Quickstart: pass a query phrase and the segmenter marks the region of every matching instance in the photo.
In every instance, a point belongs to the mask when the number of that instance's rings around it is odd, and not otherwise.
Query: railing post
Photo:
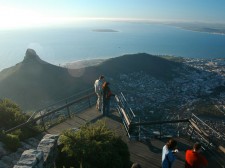
[[[46,130],[45,123],[44,122],[44,118],[42,117],[41,118],[41,123],[43,128],[45,132]],[[42,112],[43,114],[43,111],[41,111],[39,112],[40,116],[42,116]]]
[[[162,124],[160,124],[160,138],[161,140],[162,128]]]
[[[189,137],[190,141],[192,138],[193,132],[194,134],[194,128],[192,126],[192,131],[190,135],[190,139]]]
[[[188,122],[186,128],[186,135],[187,135],[189,130],[190,124],[190,122]]]
[[[177,137],[179,137],[179,123],[178,121],[177,127]],[[178,120],[180,119],[179,116],[179,112],[178,115]]]
[[[67,111],[69,118],[71,118],[70,109],[68,105],[67,107]],[[66,105],[68,103],[66,100]]]
[[[139,142],[141,139],[141,126],[139,125]],[[141,122],[140,117],[139,118],[139,124]]]
[[[42,116],[41,120],[44,131],[46,131],[46,129],[43,117]]]
[[[91,99],[89,94],[88,99],[90,109],[91,107]]]

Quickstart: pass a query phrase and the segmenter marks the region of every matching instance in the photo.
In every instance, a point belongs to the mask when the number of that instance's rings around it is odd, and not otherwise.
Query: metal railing
[[[163,131],[163,125],[170,124],[175,124],[180,122],[184,122],[188,123],[190,121],[187,119],[183,119],[159,121],[145,121],[145,119],[143,117],[136,115],[130,107],[130,106],[122,92],[121,93],[115,96],[115,97],[117,104],[117,110],[119,113],[125,128],[127,132],[128,137],[131,139],[136,139],[140,140],[144,138],[147,138],[152,137],[158,135],[160,138],[167,135],[163,134],[166,132],[168,133],[168,131]],[[155,128],[150,128],[153,126]]]
[[[171,116],[172,118],[168,118],[165,120],[150,121],[146,121],[145,118],[137,115],[133,112],[128,103],[122,92],[115,97],[117,104],[117,109],[119,113],[129,138],[134,138],[139,140],[147,138],[156,137],[162,138],[163,137],[169,137],[180,136],[182,135],[188,137],[189,135],[189,139],[198,139],[208,147],[212,147],[212,148],[220,146],[220,145],[225,146],[225,137],[223,136],[208,125],[195,115],[193,113],[189,115],[189,118],[182,118]]]
[[[68,118],[77,115],[75,114],[86,109],[94,105],[96,102],[97,97],[96,96],[93,88],[91,88],[75,94],[65,99],[59,101],[34,112],[26,122],[19,125],[13,128],[3,131],[7,134],[12,132],[18,129],[20,129],[29,125],[30,124],[35,123],[41,125],[42,125],[43,129],[45,130],[52,126],[61,122]]]
[[[208,146],[215,144],[220,144],[218,143],[225,145],[225,137],[216,131],[208,125],[195,115],[192,113],[189,121],[191,125],[192,132],[191,135],[192,137],[196,136],[195,134],[199,135],[201,137],[202,141],[204,141],[207,145]]]

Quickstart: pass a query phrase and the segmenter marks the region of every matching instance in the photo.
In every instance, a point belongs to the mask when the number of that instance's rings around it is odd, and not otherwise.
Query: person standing
[[[175,160],[176,160],[176,156],[173,154],[179,151],[176,149],[175,149],[177,145],[177,143],[174,139],[170,139],[164,146],[162,150],[162,168],[172,168],[172,165]]]
[[[97,108],[100,112],[102,108],[102,97],[103,93],[102,86],[104,81],[104,77],[102,74],[95,82],[94,84],[95,92],[97,96],[96,110]]]
[[[186,151],[185,160],[185,168],[203,168],[207,166],[208,164],[208,162],[204,156],[200,154],[201,150],[201,144],[197,143],[195,143],[192,150],[188,150]]]
[[[106,116],[109,114],[110,108],[110,100],[111,96],[114,96],[114,94],[112,94],[112,93],[109,86],[110,83],[108,82],[104,82],[103,85],[103,115]]]

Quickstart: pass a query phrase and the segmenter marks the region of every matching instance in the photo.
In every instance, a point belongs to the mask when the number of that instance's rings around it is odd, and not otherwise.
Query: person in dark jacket
[[[103,85],[103,115],[105,116],[109,115],[110,107],[110,100],[112,96],[114,96],[114,94],[112,94],[112,93],[109,86],[109,82],[104,82]]]

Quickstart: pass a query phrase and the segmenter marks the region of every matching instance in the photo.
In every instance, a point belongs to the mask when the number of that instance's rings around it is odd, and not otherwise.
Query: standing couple
[[[103,75],[101,75],[95,82],[94,84],[95,92],[96,93],[98,98],[97,101],[96,108],[103,113],[104,117],[105,116],[109,115],[110,107],[110,100],[111,96],[114,96],[111,91],[109,86],[109,82],[106,82]]]

